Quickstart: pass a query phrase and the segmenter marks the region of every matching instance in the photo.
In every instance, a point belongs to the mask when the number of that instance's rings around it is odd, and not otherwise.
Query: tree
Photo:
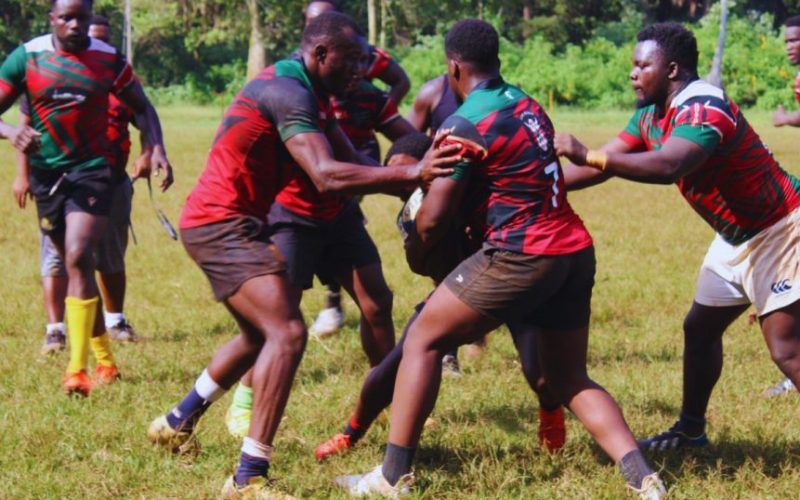
[[[246,0],[247,5],[250,18],[250,35],[247,64],[247,80],[251,79],[266,66],[266,53],[264,41],[264,28],[262,15],[257,0]]]
[[[707,81],[713,85],[724,89],[724,87],[721,70],[722,71],[723,54],[726,36],[727,28],[728,11],[727,0],[721,0],[720,31],[710,73],[707,77]]]

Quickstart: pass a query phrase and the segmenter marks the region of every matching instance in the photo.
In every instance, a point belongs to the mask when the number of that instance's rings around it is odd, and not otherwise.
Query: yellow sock
[[[67,371],[73,373],[87,368],[89,343],[94,327],[98,303],[98,297],[83,299],[68,296],[65,300],[67,326],[70,343],[70,359]]]
[[[114,365],[114,358],[111,349],[111,344],[109,336],[107,332],[106,332],[101,335],[96,337],[92,337],[90,343],[98,364],[108,367]]]

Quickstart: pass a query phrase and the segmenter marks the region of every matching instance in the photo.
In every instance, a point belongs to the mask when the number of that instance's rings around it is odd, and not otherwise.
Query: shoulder
[[[114,55],[118,54],[117,49],[113,46],[101,40],[94,38],[90,38],[90,45],[88,50],[105,54]]]
[[[441,75],[437,77],[427,81],[421,86],[415,99],[415,102],[432,104],[440,99],[445,87],[445,82],[447,78],[447,75]]]
[[[46,35],[42,35],[32,39],[25,43],[17,49],[27,53],[48,52],[54,52],[55,50],[52,40],[52,35],[48,34]]]
[[[488,155],[488,146],[486,140],[480,133],[473,122],[463,115],[455,114],[447,118],[442,124],[441,129],[451,129],[450,133],[444,142],[444,145],[455,143],[462,145],[459,153],[463,156],[465,160],[482,160]]]

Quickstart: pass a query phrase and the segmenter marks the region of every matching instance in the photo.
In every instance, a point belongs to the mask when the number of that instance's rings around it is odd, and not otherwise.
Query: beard
[[[644,98],[640,99],[636,99],[635,103],[635,107],[636,109],[640,109],[651,105],[654,104],[654,99],[650,98]]]

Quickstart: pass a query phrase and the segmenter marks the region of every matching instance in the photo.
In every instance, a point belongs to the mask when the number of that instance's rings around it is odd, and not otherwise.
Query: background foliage
[[[425,80],[443,72],[442,38],[450,24],[463,17],[482,17],[494,23],[504,38],[502,57],[506,79],[518,84],[543,101],[585,108],[629,108],[632,98],[627,82],[630,55],[636,32],[647,23],[666,20],[685,21],[697,35],[701,52],[700,73],[708,72],[719,29],[719,2],[710,0],[443,0],[432,2],[421,0],[371,0],[379,5],[378,39],[400,60],[415,85],[408,100]],[[135,67],[156,102],[226,103],[245,81],[251,15],[242,0],[132,0]],[[800,0],[741,0],[731,3],[723,75],[728,93],[742,105],[768,109],[789,99],[788,89],[795,71],[785,58],[780,27],[787,16],[800,12]],[[304,0],[257,0],[260,19],[266,35],[267,62],[275,61],[290,53],[300,40]],[[48,0],[0,0],[0,57],[22,41],[49,30],[47,20]],[[111,18],[117,45],[122,46],[123,0],[96,0],[95,11]],[[345,0],[342,8],[366,27],[367,0]]]

